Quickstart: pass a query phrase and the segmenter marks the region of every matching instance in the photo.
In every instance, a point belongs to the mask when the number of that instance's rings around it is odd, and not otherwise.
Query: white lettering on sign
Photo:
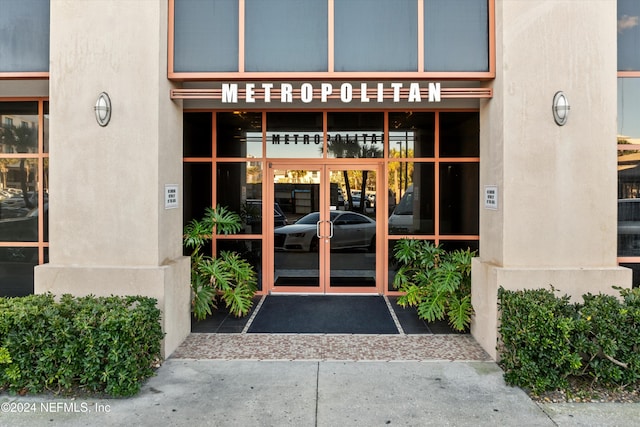
[[[178,191],[178,184],[166,184],[165,187],[165,209],[171,209],[180,207],[179,206]]]
[[[441,101],[441,84],[436,82],[427,83],[428,97],[422,92],[423,86],[420,82],[401,83],[403,82],[379,83],[373,85],[367,82],[360,82],[359,97],[356,91],[354,99],[354,86],[347,82],[341,83],[339,88],[334,88],[333,84],[329,82],[318,83],[305,82],[295,87],[290,83],[262,83],[258,86],[263,90],[260,96],[260,90],[255,83],[245,83],[244,88],[244,99],[240,99],[240,89],[238,83],[221,83],[221,103],[235,104],[239,102],[254,103],[262,96],[264,103],[273,103],[272,92],[279,89],[280,93],[279,103],[288,104],[298,101],[305,103],[313,102],[314,94],[319,88],[319,101],[326,104],[330,99],[339,97],[341,102],[347,104],[353,102],[368,103],[374,100],[379,103],[384,103],[385,86],[391,89],[392,102],[398,103],[404,100],[409,103],[421,103],[425,98],[429,103]],[[370,97],[369,87],[376,97]]]
[[[498,210],[498,187],[495,185],[485,185],[485,200],[484,205],[485,209]]]

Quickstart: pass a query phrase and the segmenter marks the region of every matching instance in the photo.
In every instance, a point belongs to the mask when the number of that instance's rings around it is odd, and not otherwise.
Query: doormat
[[[266,297],[248,329],[247,333],[296,333],[341,334],[399,334],[386,302],[382,296],[345,296],[323,295],[270,295]]]

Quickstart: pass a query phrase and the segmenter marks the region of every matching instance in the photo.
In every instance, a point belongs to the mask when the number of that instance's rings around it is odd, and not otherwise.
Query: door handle
[[[333,221],[328,221],[330,224],[330,234],[328,238],[331,239],[333,238],[334,232],[334,225]]]
[[[319,220],[318,222],[317,220],[316,227],[316,234],[319,239],[323,237],[320,234],[320,223],[323,222]]]

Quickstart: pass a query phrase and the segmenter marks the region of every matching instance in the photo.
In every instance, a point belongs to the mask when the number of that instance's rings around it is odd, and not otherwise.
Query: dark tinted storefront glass
[[[38,249],[29,247],[0,247],[0,297],[12,297],[25,296],[33,293],[34,268],[38,263]]]
[[[440,234],[459,234],[470,235],[479,234],[479,163],[440,163]]]
[[[434,188],[434,163],[392,162],[389,166],[389,187],[392,193],[389,202],[389,206],[394,206],[388,221],[388,231],[390,235],[414,235],[434,234],[435,193]]]
[[[29,158],[3,158],[0,165],[0,241],[13,241],[17,242],[26,241],[38,241],[38,218],[40,214],[37,189],[38,177],[37,159]],[[46,192],[44,195],[45,207],[48,207],[48,198]]]
[[[477,112],[452,112],[448,113],[440,113],[440,157],[479,157],[479,134],[480,130],[479,123],[479,116]]]
[[[334,5],[335,11],[335,71],[341,72],[348,71],[417,71],[417,2],[413,0],[336,0]]]
[[[640,17],[640,2],[637,0],[617,0],[617,32],[618,71],[640,71],[640,25],[638,25]]]
[[[327,0],[245,0],[245,70],[249,72],[283,72],[328,71],[328,11]]]
[[[190,222],[194,219],[200,220],[203,216],[206,208],[212,206],[212,168],[211,163],[184,163],[184,210],[183,215],[184,225]]]
[[[640,287],[640,264],[630,263],[620,263],[619,266],[628,268],[632,270],[632,288],[636,288]]]
[[[384,154],[384,150],[383,146],[384,142],[384,114],[375,112],[377,113],[328,113],[327,117],[328,141],[328,157],[333,158],[382,158]]]
[[[231,72],[238,71],[238,43],[239,21],[238,0],[218,0],[214,1],[192,0],[181,0],[175,2],[174,63],[174,72]]]
[[[240,215],[243,223],[242,234],[260,234],[262,230],[262,162],[234,162],[232,163],[218,163],[216,173],[216,192],[217,204],[224,206]]]
[[[617,139],[618,149],[618,221],[617,225],[618,239],[618,256],[629,257],[640,257],[640,151],[633,147],[625,150],[625,145],[635,145],[640,144],[640,123],[638,119],[640,112],[640,78],[619,78],[618,83],[618,135]]]
[[[47,72],[49,68],[50,12],[49,0],[20,0],[8,1],[0,1],[0,59],[0,72]]]
[[[272,158],[321,158],[323,151],[323,128],[322,113],[311,112],[311,113],[275,113],[267,113],[266,156]]]
[[[0,102],[0,153],[38,153],[38,102]]]
[[[445,240],[440,242],[441,246],[447,251],[462,250],[466,250],[468,249],[472,251],[476,251],[476,255],[478,255],[479,245],[479,241],[475,240]]]
[[[430,157],[434,157],[435,117],[435,113],[430,112],[420,113],[411,112],[407,113],[389,113],[389,141],[390,139],[389,154],[389,158],[407,158]]]
[[[231,113],[217,113],[216,128],[216,155],[220,158],[228,157],[253,158],[257,158],[262,157],[262,113],[233,112]]]
[[[44,136],[43,145],[43,152],[48,154],[49,150],[49,102],[45,102],[44,101],[43,106],[44,112],[43,110],[44,115],[43,128],[44,126],[43,133],[43,138]]]
[[[425,71],[457,71],[480,72],[489,70],[488,0],[467,0],[463,1],[441,0],[424,0],[424,20],[425,24],[424,45]]]
[[[208,158],[212,156],[212,113],[208,112],[192,112],[183,114],[183,153],[184,157],[203,157]]]

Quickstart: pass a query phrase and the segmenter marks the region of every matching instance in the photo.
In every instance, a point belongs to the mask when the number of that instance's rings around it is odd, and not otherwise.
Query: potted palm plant
[[[184,246],[191,250],[191,269],[192,309],[195,317],[200,320],[211,314],[213,309],[217,308],[219,302],[223,302],[231,314],[239,317],[247,315],[253,303],[253,297],[257,289],[257,275],[251,264],[236,252],[230,251],[222,251],[216,256],[208,256],[203,253],[204,246],[209,243],[215,234],[235,234],[241,229],[242,223],[239,215],[218,204],[215,209],[207,207],[204,217],[200,220],[194,219],[184,227]]]
[[[468,330],[474,312],[471,303],[471,261],[476,252],[468,250],[445,251],[441,246],[425,240],[401,239],[394,245],[394,257],[399,267],[393,283],[395,288],[405,293],[398,300],[398,305],[416,307],[419,317],[430,322],[447,319],[451,327],[460,332]]]

